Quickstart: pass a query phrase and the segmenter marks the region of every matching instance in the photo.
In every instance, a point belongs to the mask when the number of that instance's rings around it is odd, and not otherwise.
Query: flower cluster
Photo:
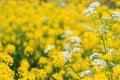
[[[120,28],[119,30],[120,22],[120,0],[0,0],[0,80],[120,80]]]
[[[96,13],[95,7],[100,6],[100,3],[98,2],[95,2],[91,3],[88,7],[88,8],[83,11],[83,14],[86,14],[86,16],[90,16],[92,14]]]

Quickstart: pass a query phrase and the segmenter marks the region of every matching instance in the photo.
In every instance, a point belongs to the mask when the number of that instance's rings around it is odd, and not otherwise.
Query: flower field
[[[120,0],[0,0],[0,80],[120,80]]]

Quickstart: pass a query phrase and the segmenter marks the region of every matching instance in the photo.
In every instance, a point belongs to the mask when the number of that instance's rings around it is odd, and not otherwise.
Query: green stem
[[[112,73],[110,71],[110,74],[111,80],[113,80]]]
[[[107,65],[108,69],[109,73],[110,71],[109,77],[110,75],[109,80],[113,80],[111,69],[110,64],[108,60],[106,60]]]
[[[102,37],[102,40],[104,49],[105,53],[104,51],[105,55],[107,53],[106,50],[106,46],[104,37]]]
[[[106,49],[106,45],[105,41],[107,41],[107,38],[105,33],[104,37],[102,34],[102,38],[104,50],[105,52],[104,51],[105,55],[107,53]],[[108,70],[110,73],[109,77],[110,76],[109,78],[108,76],[108,80],[113,80],[112,74],[111,71],[110,65],[107,59],[107,66]]]
[[[81,80],[81,78],[79,74],[75,71],[71,65],[70,66],[70,67],[76,74],[79,78],[79,80]]]

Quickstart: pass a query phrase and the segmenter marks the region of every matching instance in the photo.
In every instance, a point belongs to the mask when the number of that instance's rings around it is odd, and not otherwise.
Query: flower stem
[[[81,80],[81,78],[79,74],[75,71],[71,65],[70,66],[70,67],[76,74],[79,78],[79,80]]]

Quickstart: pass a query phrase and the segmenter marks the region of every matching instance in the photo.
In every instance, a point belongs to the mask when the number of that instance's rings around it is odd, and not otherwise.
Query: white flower
[[[66,43],[64,47],[66,48],[64,49],[69,51],[70,49],[70,43],[67,43],[67,45]]]
[[[90,55],[90,59],[92,60],[101,56],[101,54],[99,53],[92,53],[94,54]]]
[[[85,77],[83,76],[92,77],[92,75],[93,75],[91,70],[88,69],[88,70],[81,72],[80,77]]]
[[[96,13],[95,7],[100,5],[100,3],[98,2],[94,2],[90,4],[89,7],[82,12],[84,14],[87,16],[91,16],[89,15],[94,14]]]
[[[110,54],[113,54],[115,51],[109,48],[106,48],[106,52]]]
[[[66,5],[66,3],[62,0],[57,0],[57,5],[62,6],[60,7],[65,7]]]
[[[89,31],[93,31],[93,30],[91,27],[87,27],[88,32]]]
[[[87,8],[89,9],[85,9],[82,13],[86,15],[86,16],[90,16],[91,14],[95,14],[96,12],[95,8]]]
[[[100,6],[100,3],[98,2],[94,2],[90,4],[89,7],[90,8],[95,8],[96,6]]]
[[[48,46],[45,50],[44,53],[47,53],[48,52],[56,46],[53,45]]]
[[[63,38],[72,34],[72,31],[70,30],[65,30],[64,34],[61,36]]]
[[[71,35],[72,33],[72,31],[70,30],[66,30],[65,33],[67,35]]]
[[[67,60],[71,61],[70,56],[71,58],[71,53],[68,51],[63,51],[62,54],[63,54],[65,58],[65,63]]]
[[[106,66],[106,64],[104,60],[98,59],[94,59],[95,64],[99,66],[100,68],[104,68],[102,67]]]
[[[112,17],[115,21],[119,19],[120,17],[120,12],[113,12],[112,15]]]
[[[75,46],[79,46],[81,42],[82,42],[80,38],[76,36],[72,36],[74,37],[71,37],[72,44],[73,42]]]
[[[61,2],[60,5],[61,7],[65,7],[67,5],[63,2]]]
[[[97,26],[98,30],[97,28],[97,32],[101,33],[99,34],[104,34],[109,32],[109,28],[108,27],[103,25],[104,26]]]
[[[120,12],[114,12],[113,11],[112,16],[115,16],[120,17]]]
[[[113,20],[109,17],[102,17],[101,20],[103,22],[111,22]]]
[[[46,16],[45,18],[44,16],[44,21],[48,21],[49,19],[50,18]]]
[[[72,51],[72,53],[78,52],[81,51],[81,48],[74,48]]]
[[[68,59],[71,57],[71,56],[69,52],[70,51],[64,51],[62,52],[67,60]]]

